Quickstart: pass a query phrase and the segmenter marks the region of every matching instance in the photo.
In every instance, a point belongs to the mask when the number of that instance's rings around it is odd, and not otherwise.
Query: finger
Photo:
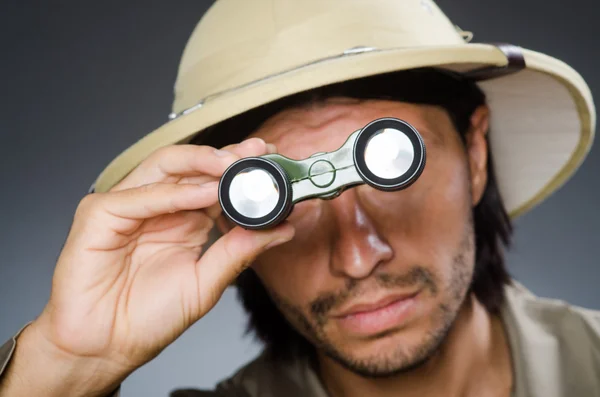
[[[184,176],[205,175],[219,177],[231,163],[240,158],[231,152],[215,149],[208,146],[186,145],[172,145],[159,149],[153,153],[120,182],[109,191],[118,191],[158,182],[176,182]]]
[[[206,175],[201,175],[199,176],[186,176],[181,178],[177,183],[182,184],[196,184],[198,185],[208,183],[208,182],[219,181],[220,178],[215,177]]]
[[[257,231],[247,230],[237,226],[213,243],[197,262],[198,285],[212,289],[211,298],[214,302],[208,303],[209,307],[215,304],[222,292],[259,254],[265,250],[284,243],[292,239],[294,235],[294,229],[291,224],[284,222],[275,228]],[[202,295],[208,291],[200,291]]]
[[[144,232],[138,239],[138,246],[147,242],[176,243],[183,246],[189,245],[196,246],[202,245],[206,240],[210,231],[213,227],[215,222],[203,211],[191,210],[193,211],[179,211],[175,213],[153,218],[146,221],[144,225]],[[166,229],[169,233],[164,233]]]
[[[185,177],[181,179],[180,184],[202,184],[214,181],[218,183],[219,179],[217,178],[206,176],[196,176],[192,177]],[[203,212],[209,216],[213,221],[217,219],[217,217],[221,215],[222,211],[221,205],[218,202],[213,205],[206,207]]]
[[[252,137],[239,143],[231,144],[226,146],[221,149],[232,153],[240,157],[240,158],[245,157],[256,156],[265,154],[270,153],[274,153],[273,150],[276,147],[272,144],[266,144],[264,140],[256,137]]]
[[[271,143],[264,144],[264,141],[252,138],[247,140],[246,140],[239,144],[232,144],[220,149],[230,152],[239,157],[247,157],[257,155],[263,155],[266,147],[266,153],[270,154],[277,153],[277,149],[275,145]],[[218,180],[219,178],[207,175],[193,175],[191,176],[186,176],[180,179],[179,183],[203,183],[214,180]]]
[[[158,182],[179,182],[182,176],[205,175],[220,177],[226,168],[241,157],[257,156],[265,154],[268,150],[265,141],[259,138],[251,138],[228,148],[233,150],[218,150],[210,146],[188,145],[170,145],[157,150],[132,171],[127,177],[110,190],[117,191]]]
[[[119,233],[129,233],[139,226],[139,221],[165,214],[173,213],[184,210],[195,210],[212,206],[218,202],[218,182],[210,182],[202,185],[157,183],[116,192],[91,194],[85,197],[80,204],[77,210],[77,219],[100,219],[105,226]],[[108,215],[109,220],[105,220]]]

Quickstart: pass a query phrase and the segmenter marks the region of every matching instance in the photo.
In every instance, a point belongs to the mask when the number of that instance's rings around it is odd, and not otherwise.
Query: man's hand
[[[155,152],[109,192],[92,194],[85,197],[78,206],[71,229],[56,266],[50,300],[40,316],[26,329],[19,342],[14,361],[3,387],[18,385],[17,391],[49,390],[66,393],[53,385],[40,384],[45,377],[27,373],[28,361],[33,369],[36,358],[32,355],[46,355],[43,360],[63,363],[70,388],[69,393],[90,395],[118,383],[134,370],[153,358],[214,306],[226,288],[245,267],[262,251],[291,239],[294,231],[286,222],[273,230],[251,231],[236,227],[221,237],[201,256],[202,249],[215,222],[221,213],[217,195],[218,179],[230,164],[241,157],[261,155],[274,150],[261,140],[254,138],[218,151],[208,146],[180,145],[165,147]],[[57,365],[51,377],[61,382],[61,377],[56,374]],[[89,388],[76,382],[78,376]],[[84,373],[87,367],[94,373]],[[0,395],[6,390],[0,387]]]

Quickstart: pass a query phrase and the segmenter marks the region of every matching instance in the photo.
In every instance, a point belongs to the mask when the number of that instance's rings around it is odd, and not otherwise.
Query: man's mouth
[[[378,299],[368,300],[366,299],[359,303],[354,304],[332,315],[332,317],[338,324],[342,328],[353,334],[364,336],[380,333],[394,327],[398,327],[407,321],[409,316],[414,312],[418,303],[419,290],[411,293],[391,294]]]

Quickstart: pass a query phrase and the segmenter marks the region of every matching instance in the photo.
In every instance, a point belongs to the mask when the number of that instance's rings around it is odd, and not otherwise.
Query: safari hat
[[[500,191],[509,214],[514,217],[532,208],[561,186],[577,169],[591,148],[595,129],[596,115],[590,90],[580,75],[568,65],[548,55],[511,45],[472,43],[470,35],[454,25],[432,0],[218,0],[204,15],[193,32],[183,52],[175,85],[175,97],[169,120],[118,155],[97,178],[91,190],[106,192],[155,150],[166,145],[187,143],[210,126],[281,98],[315,88],[354,79],[391,72],[426,67],[438,68],[460,73],[475,80],[486,95],[491,111],[490,138]]]

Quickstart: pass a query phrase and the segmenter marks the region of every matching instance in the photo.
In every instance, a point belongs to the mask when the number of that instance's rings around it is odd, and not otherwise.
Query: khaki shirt
[[[570,305],[559,300],[543,299],[535,296],[517,282],[506,288],[507,301],[502,310],[501,316],[507,332],[512,356],[514,376],[513,397],[519,397],[600,396],[600,311],[593,311]],[[271,363],[262,355],[237,371],[233,376],[220,382],[215,391],[179,390],[172,393],[172,397],[281,397],[327,397],[326,391],[315,373],[306,361],[300,360],[285,365]],[[16,344],[17,335],[0,348],[0,375],[9,361]],[[112,397],[118,397],[120,392],[116,391]]]

